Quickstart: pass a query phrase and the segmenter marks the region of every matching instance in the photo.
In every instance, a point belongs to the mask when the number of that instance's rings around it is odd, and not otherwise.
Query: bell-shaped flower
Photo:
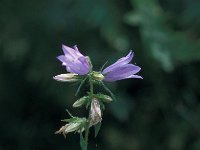
[[[111,82],[124,79],[131,78],[138,78],[142,79],[142,77],[134,74],[138,73],[141,69],[141,68],[135,65],[131,64],[129,64],[131,61],[134,55],[134,54],[131,50],[128,55],[119,59],[118,61],[104,69],[102,72],[102,73],[104,76],[104,81]]]
[[[69,46],[62,45],[62,49],[64,53],[64,55],[61,55],[57,57],[62,63],[62,65],[66,66],[66,70],[71,73],[74,73],[79,75],[83,75],[88,74],[89,70],[90,72],[90,67],[89,60],[87,56],[83,56],[79,51],[77,47],[77,46],[72,47],[74,48],[67,47]]]

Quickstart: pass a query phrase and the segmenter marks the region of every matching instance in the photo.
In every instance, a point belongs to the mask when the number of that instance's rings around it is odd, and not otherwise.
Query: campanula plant
[[[67,123],[54,133],[58,134],[62,134],[65,136],[70,132],[74,132],[80,134],[80,145],[82,150],[88,150],[88,143],[89,129],[94,126],[95,130],[95,138],[100,130],[102,119],[102,112],[104,109],[104,104],[107,103],[112,102],[115,98],[111,91],[105,86],[104,82],[113,82],[119,80],[133,78],[137,78],[142,79],[142,77],[136,74],[142,69],[135,65],[130,63],[135,55],[131,50],[128,55],[119,59],[113,64],[98,72],[93,70],[92,62],[89,57],[81,54],[76,45],[72,48],[64,45],[62,45],[62,49],[64,54],[57,57],[61,62],[64,67],[65,65],[67,73],[58,75],[52,78],[58,81],[63,82],[81,82],[77,90],[76,95],[77,95],[82,85],[87,81],[89,82],[90,88],[89,92],[84,96],[80,98],[74,102],[73,107],[78,107],[85,106],[89,111],[88,117],[84,117],[82,118],[78,117],[74,117],[68,110],[68,112],[71,118],[61,120]],[[107,91],[108,91],[110,95],[100,93],[96,93],[93,88],[94,84],[101,86]]]

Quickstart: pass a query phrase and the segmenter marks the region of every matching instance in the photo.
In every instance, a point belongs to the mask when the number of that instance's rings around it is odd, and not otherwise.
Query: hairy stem
[[[89,149],[88,148],[88,139],[89,135],[90,121],[90,115],[89,113],[88,120],[88,121],[86,125],[85,132],[85,150]],[[93,82],[91,76],[92,75],[89,75],[89,79],[90,89],[90,98],[92,99],[94,93],[93,86]]]

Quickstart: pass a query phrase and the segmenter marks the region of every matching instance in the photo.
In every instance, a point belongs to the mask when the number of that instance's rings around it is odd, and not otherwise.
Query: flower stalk
[[[88,117],[88,118],[85,129],[85,150],[89,149],[88,148],[88,141],[90,126],[90,121],[91,119],[89,114]],[[90,89],[90,94],[89,95],[91,100],[93,98],[94,90],[93,80],[92,79],[91,74],[92,70],[89,75],[89,79]],[[91,65],[91,61],[89,61],[90,63]]]
[[[141,68],[137,66],[130,63],[134,55],[134,54],[131,50],[127,56],[121,58],[113,64],[104,69],[102,67],[101,71],[93,71],[93,66],[91,61],[89,57],[81,54],[76,45],[72,48],[68,47],[69,46],[62,45],[62,47],[64,54],[57,57],[61,62],[63,66],[65,66],[68,73],[55,76],[53,78],[58,81],[63,82],[80,82],[80,84],[75,95],[77,95],[81,88],[84,83],[88,80],[89,86],[89,90],[88,94],[80,98],[74,102],[73,107],[80,107],[85,105],[87,109],[89,105],[90,107],[87,119],[85,118],[74,117],[68,112],[71,117],[70,119],[64,119],[63,121],[68,123],[63,126],[57,131],[54,133],[61,134],[65,135],[71,132],[80,133],[80,143],[82,150],[88,150],[88,146],[89,132],[90,128],[94,126],[95,132],[95,138],[99,131],[101,126],[102,116],[102,112],[105,108],[104,103],[109,103],[116,99],[115,97],[109,89],[105,86],[104,81],[109,82],[113,82],[119,80],[131,78],[143,78],[135,74],[139,72]],[[102,87],[110,94],[106,95],[101,93],[94,93],[94,84],[100,85]],[[83,135],[83,131],[84,133],[84,138]]]

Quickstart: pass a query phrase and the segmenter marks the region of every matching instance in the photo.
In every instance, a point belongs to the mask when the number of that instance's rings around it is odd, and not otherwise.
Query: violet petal
[[[143,77],[138,75],[137,75],[131,75],[127,77],[124,79],[133,78],[143,79]]]
[[[63,45],[62,46],[63,51],[65,55],[66,56],[70,56],[75,59],[79,57],[80,57],[84,56],[78,51],[76,50],[78,49],[73,49],[67,46]]]
[[[78,59],[82,66],[82,73],[83,71],[86,75],[90,70],[90,67],[88,66],[90,66],[87,58],[85,57],[81,57]]]
[[[128,55],[119,59],[118,61],[104,69],[102,72],[104,74],[105,74],[112,71],[113,70],[119,67],[129,63],[132,59],[134,54],[131,50]]]
[[[66,57],[63,55],[61,55],[56,58],[59,59],[62,63],[62,65],[66,66]]]
[[[141,68],[132,64],[128,64],[121,66],[110,72],[105,75],[105,79],[103,80],[111,82],[113,81],[120,80],[127,78],[136,73],[140,71],[141,69]]]
[[[62,50],[63,48],[64,55],[61,55],[57,57],[62,63],[62,65],[66,66],[66,70],[69,72],[74,73],[81,75],[85,75],[86,74],[90,71],[90,67],[87,57],[83,56],[79,51],[76,45],[72,48],[68,47],[69,46],[62,45]]]
[[[64,55],[59,56],[57,57],[62,63],[62,64],[66,66],[67,70],[68,71],[72,73],[74,73],[82,75],[86,74],[84,70],[83,64],[78,60],[74,61],[70,61],[72,60],[67,58],[69,57],[65,57]]]

